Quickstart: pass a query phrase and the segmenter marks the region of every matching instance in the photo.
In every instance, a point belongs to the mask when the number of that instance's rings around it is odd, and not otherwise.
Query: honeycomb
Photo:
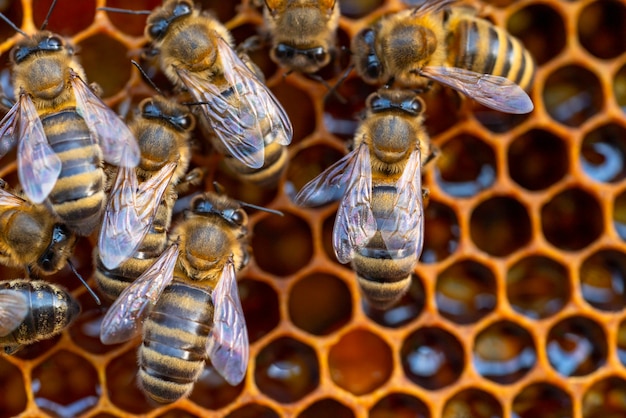
[[[313,210],[294,206],[291,193],[344,155],[367,96],[373,90],[352,74],[338,89],[346,104],[331,96],[321,83],[296,74],[286,75],[269,60],[266,48],[252,55],[295,125],[289,165],[277,188],[263,190],[238,182],[222,169],[218,155],[197,152],[192,163],[209,168],[205,188],[218,179],[235,198],[284,211],[284,217],[258,212],[251,215],[253,262],[240,276],[240,291],[251,342],[251,360],[245,381],[232,388],[211,367],[207,367],[189,398],[160,408],[147,403],[135,383],[137,340],[111,347],[100,344],[97,330],[105,309],[97,306],[67,268],[49,280],[69,287],[84,307],[79,320],[59,337],[27,347],[15,356],[0,356],[0,416],[109,418],[139,415],[151,417],[398,417],[484,418],[489,417],[626,417],[626,6],[626,0],[495,0],[476,3],[482,14],[521,39],[537,61],[538,71],[531,96],[537,108],[530,115],[512,116],[488,110],[443,89],[427,96],[427,127],[441,154],[423,179],[431,194],[426,210],[424,251],[409,292],[395,307],[381,312],[363,305],[352,270],[336,261],[330,244],[336,204]],[[105,0],[59,0],[48,27],[74,40],[90,81],[100,83],[106,103],[121,112],[152,92],[129,62],[143,48],[145,16],[110,14],[96,10]],[[341,45],[380,16],[407,7],[398,0],[342,0],[339,39]],[[256,32],[263,19],[251,0],[236,2],[201,1],[203,9],[213,9],[240,42]],[[0,6],[8,18],[29,33],[40,27],[51,0],[3,0]],[[8,51],[20,36],[2,22],[0,26],[1,82],[6,89]],[[72,261],[85,278],[92,274],[91,254],[95,239],[81,239]],[[155,0],[109,0],[105,6],[149,10],[161,2]],[[0,176],[16,185],[14,154],[4,157]],[[333,85],[348,63],[343,58],[340,70],[324,76]],[[22,276],[22,271],[2,269],[2,280]],[[156,75],[154,80],[167,88],[165,80]]]

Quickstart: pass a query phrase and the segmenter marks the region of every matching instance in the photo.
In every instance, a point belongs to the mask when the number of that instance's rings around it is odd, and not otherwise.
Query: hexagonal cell
[[[315,273],[302,278],[292,287],[288,298],[289,314],[291,321],[298,327],[314,335],[326,335],[339,329],[350,321],[352,312],[352,298],[348,286],[339,278],[323,273]]]
[[[623,180],[626,176],[626,169],[625,165],[626,153],[626,129],[620,125],[614,123],[610,123],[605,125],[601,126],[586,134],[583,140],[580,156],[580,163],[583,170],[588,176],[597,181],[610,183],[614,183]]]
[[[622,364],[626,367],[626,319],[623,319],[619,324],[617,332],[617,353],[618,357]]]
[[[547,383],[539,382],[541,383],[534,383],[526,387],[517,395],[513,401],[512,409],[515,417],[524,418],[528,418],[543,417],[548,418],[552,417],[556,418],[573,416],[573,403],[570,395],[558,387]]]
[[[280,415],[269,407],[259,404],[248,404],[235,410],[226,416],[226,418],[280,418]]]
[[[86,72],[89,83],[96,82],[102,89],[102,97],[108,97],[117,93],[125,87],[130,78],[132,65],[128,56],[128,51],[125,45],[107,35],[97,34],[81,41],[78,46],[81,52],[79,59]],[[102,51],[106,51],[106,59],[102,56]]]
[[[59,0],[51,12],[46,30],[65,36],[71,36],[89,27],[94,20],[96,4],[96,0],[90,0],[82,1],[77,3],[70,0]],[[40,29],[49,11],[51,2],[40,0],[32,0],[33,16],[34,26]]]
[[[211,410],[216,410],[232,404],[241,393],[243,389],[244,383],[243,382],[236,386],[232,386],[226,382],[224,378],[207,362],[206,366],[194,386],[189,398],[198,405]]]
[[[584,260],[580,268],[581,291],[584,299],[595,308],[606,311],[621,311],[626,305],[626,254],[620,251],[614,250],[600,250]]]
[[[214,176],[211,182],[216,182],[226,190],[229,197],[239,200],[246,203],[264,207],[268,207],[278,194],[278,184],[266,184],[262,186],[237,178],[236,174],[226,165],[223,159],[218,164],[219,169],[213,173]],[[248,207],[247,206],[246,211],[250,215],[258,210]],[[197,138],[197,141],[209,145],[204,138]],[[211,149],[209,153],[215,152]]]
[[[350,18],[358,18],[366,16],[371,13],[378,8],[384,3],[384,0],[368,0],[364,1],[352,0],[343,0],[340,4],[340,8],[341,14]]]
[[[147,15],[142,15],[126,13],[106,12],[109,20],[117,29],[126,34],[133,36],[143,36],[146,23]],[[106,4],[107,7],[132,10],[152,10],[156,7],[161,5],[163,3],[158,0],[139,0],[129,3],[123,0],[108,0]]]
[[[441,148],[441,155],[436,161],[436,166],[434,173],[436,181],[440,188],[451,196],[460,197],[470,197],[491,186],[495,181],[497,171],[495,153],[489,145],[474,136],[463,134],[448,140]]]
[[[569,169],[568,150],[567,146],[561,138],[550,132],[540,129],[534,129],[514,139],[507,151],[507,156],[509,175],[516,183],[528,190],[534,191],[546,189],[562,179],[567,173]]]
[[[348,407],[336,400],[331,398],[326,398],[315,402],[298,415],[297,418],[315,418],[322,417],[345,418],[354,418],[355,416],[353,411]]]
[[[295,402],[316,389],[319,384],[319,366],[316,351],[308,345],[289,337],[281,337],[271,342],[260,351],[256,359],[254,374],[256,384],[261,392],[278,402],[287,403]]]
[[[557,262],[547,257],[539,255],[533,255],[520,260],[513,265],[507,272],[506,285],[506,292],[509,302],[513,309],[522,314],[533,319],[542,319],[553,315],[560,311],[569,301],[572,292],[568,270]]]
[[[148,402],[142,391],[138,388],[137,373],[138,369],[137,362],[137,352],[136,348],[132,348],[114,359],[106,366],[106,388],[109,398],[113,404],[125,411],[136,414],[142,414],[152,410],[154,406]]]
[[[310,261],[313,252],[311,231],[306,221],[296,216],[286,212],[283,217],[275,216],[266,216],[255,225],[251,241],[255,260],[259,267],[269,273],[284,277],[295,273]]]
[[[405,393],[394,392],[387,395],[376,403],[369,412],[368,418],[388,418],[392,417],[399,418],[431,418],[431,413],[426,403],[420,399]]]
[[[561,374],[568,377],[588,375],[606,363],[608,350],[605,332],[599,324],[586,317],[577,316],[564,319],[552,327],[548,333],[546,351],[549,362],[554,369]]]
[[[457,393],[445,403],[442,414],[442,418],[457,418],[461,417],[484,418],[503,418],[503,408],[497,399],[491,394],[483,390],[470,388]]]
[[[562,250],[571,251],[579,250],[587,246],[597,239],[603,233],[603,214],[602,209],[596,197],[581,189],[575,188],[569,188],[555,195],[541,209],[541,225],[544,236],[551,244]]]
[[[408,336],[403,343],[400,354],[405,375],[413,382],[420,386],[430,390],[438,390],[454,383],[461,375],[465,367],[463,344],[454,335],[440,328],[434,327],[425,327],[419,329]]]
[[[393,361],[391,349],[384,340],[375,334],[364,329],[355,329],[346,334],[330,348],[328,359],[329,370],[331,378],[338,386],[356,395],[361,395],[369,393],[383,385],[389,378],[393,369]]]
[[[581,10],[578,16],[577,29],[579,39],[582,46],[595,56],[604,59],[610,59],[618,56],[626,50],[626,28],[623,24],[626,19],[626,7],[622,2],[614,1],[601,0],[591,3]]]
[[[542,95],[547,111],[554,120],[568,126],[577,127],[602,110],[604,103],[604,97],[600,83],[596,75],[588,69],[577,65],[560,67],[547,77]]]
[[[497,304],[496,285],[496,280],[492,270],[473,260],[461,260],[451,265],[438,275],[436,285],[436,298],[437,310],[442,316],[456,323],[465,325],[477,322],[494,310]]]
[[[76,416],[86,412],[97,404],[99,397],[100,389],[97,372],[93,366],[87,359],[65,350],[60,350],[36,367],[32,372],[33,392],[37,406],[41,409],[57,416]],[[64,376],[60,380],[59,376]]]
[[[600,418],[605,417],[616,418],[626,416],[626,381],[616,376],[610,376],[594,383],[583,395],[582,406],[583,418]]]
[[[411,284],[408,291],[399,301],[389,308],[383,309],[375,309],[362,298],[362,308],[365,314],[372,320],[380,325],[390,328],[399,328],[415,320],[421,313],[424,307],[425,301],[425,290],[421,278],[413,273]]]
[[[102,320],[106,312],[102,306],[97,305],[91,296],[86,291],[77,297],[82,309],[81,313],[69,329],[69,333],[75,344],[85,350],[95,354],[103,354],[111,350],[111,346],[102,344],[100,340],[100,328]]]
[[[624,112],[626,112],[626,65],[623,65],[617,72],[614,78],[613,86],[614,94],[615,99]]]
[[[511,384],[525,376],[528,371],[534,367],[537,357],[535,344],[531,334],[525,329],[516,323],[506,320],[502,320],[488,326],[477,335],[474,342],[472,355],[473,359],[473,364],[477,372],[485,378],[500,384]]]
[[[258,340],[270,332],[277,326],[280,321],[279,300],[275,289],[263,282],[255,280],[245,279],[238,282],[240,297],[248,331],[249,341],[252,343]]]
[[[613,225],[617,233],[622,240],[626,241],[626,191],[623,191],[617,195],[613,203]]]
[[[470,231],[471,239],[478,248],[493,256],[504,257],[525,246],[532,238],[530,218],[526,209],[516,198],[505,196],[495,196],[480,203],[472,210],[470,221]]]
[[[324,113],[323,118],[325,128],[331,133],[345,139],[351,140],[360,122],[359,120],[365,109],[365,105],[367,97],[376,90],[376,87],[364,83],[360,78],[353,77],[347,79],[336,88],[337,94],[343,98],[344,103],[340,102],[340,99],[334,95],[329,96],[324,103]]]
[[[24,379],[20,369],[3,358],[0,358],[0,379],[3,389],[0,393],[0,415],[5,416],[16,416],[25,410],[27,403],[27,396],[25,389]]]
[[[343,157],[342,153],[325,145],[313,145],[299,152],[291,158],[287,171],[287,183],[286,187],[290,187],[293,194],[289,196],[293,199],[296,193],[306,184],[333,164]]]
[[[535,60],[537,66],[542,65],[562,52],[565,46],[565,42],[567,33],[563,19],[560,13],[556,11],[547,4],[532,4],[518,10],[509,17],[507,21],[507,32],[521,40],[524,45],[529,51]]]
[[[442,261],[455,252],[458,246],[460,234],[460,229],[457,216],[453,209],[444,204],[430,199],[424,212],[424,239],[423,250],[419,261],[425,263],[434,263]]]

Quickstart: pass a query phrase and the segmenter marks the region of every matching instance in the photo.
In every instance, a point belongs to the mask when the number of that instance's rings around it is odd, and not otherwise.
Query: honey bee
[[[10,54],[13,83],[13,89],[19,97],[0,123],[0,158],[17,142],[17,160],[19,180],[26,196],[34,203],[43,203],[47,198],[47,203],[68,228],[80,235],[89,235],[100,222],[106,199],[104,191],[105,177],[102,167],[102,158],[113,165],[126,164],[136,167],[139,157],[139,150],[131,133],[119,117],[109,109],[86,83],[84,71],[76,59],[72,45],[53,33],[43,30],[29,36],[13,25],[26,38],[15,45]]]
[[[6,354],[13,354],[24,346],[55,336],[67,328],[80,312],[80,305],[67,291],[60,287],[43,281],[37,281],[22,279],[0,282],[0,344]]]
[[[328,64],[335,53],[336,33],[338,27],[340,11],[337,0],[265,0],[263,13],[265,24],[272,40],[271,59],[276,63],[289,69],[305,73],[314,73]]]
[[[143,343],[138,352],[139,362],[138,375],[140,386],[149,398],[159,403],[170,403],[189,395],[204,368],[205,358],[210,359],[214,368],[232,385],[240,383],[245,375],[248,362],[249,342],[242,308],[237,289],[236,273],[247,264],[249,258],[247,236],[247,215],[238,202],[221,195],[206,193],[192,199],[192,209],[185,213],[184,219],[170,232],[170,239],[173,243],[137,280],[123,291],[103,319],[100,336],[103,343],[110,344],[126,341],[143,331]]]
[[[160,68],[171,82],[189,92],[199,109],[201,126],[207,131],[214,147],[226,157],[225,161],[233,171],[245,180],[260,184],[271,183],[284,169],[287,157],[285,146],[292,142],[292,126],[283,108],[271,92],[255,74],[255,69],[247,65],[233,50],[233,38],[226,28],[213,17],[194,8],[192,2],[187,0],[167,0],[162,7],[155,9],[148,18],[145,33],[152,42],[152,53],[157,54]]]
[[[429,137],[423,125],[424,101],[412,91],[382,89],[367,98],[367,115],[355,134],[353,150],[303,187],[295,198],[296,203],[305,206],[317,206],[341,198],[335,221],[332,237],[333,246],[339,263],[351,262],[363,293],[372,306],[382,309],[392,305],[408,290],[411,280],[411,274],[421,254],[423,246],[424,214],[421,175],[422,168],[433,156]]]
[[[127,285],[141,275],[163,252],[167,245],[167,234],[171,222],[173,206],[178,196],[175,187],[187,172],[191,156],[190,137],[196,120],[187,107],[159,95],[140,102],[138,115],[130,122],[129,127],[137,139],[141,152],[141,158],[136,169],[121,167],[118,171],[115,184],[112,188],[98,242],[98,249],[95,253],[96,272],[95,277],[100,288],[110,299],[115,299]]]
[[[352,39],[351,48],[357,73],[368,83],[390,85],[395,82],[405,87],[421,89],[427,88],[433,80],[458,91],[484,105],[503,112],[520,114],[532,112],[533,108],[532,100],[524,90],[530,87],[534,78],[535,64],[530,54],[517,39],[488,21],[477,17],[469,8],[460,6],[448,7],[453,0],[438,0],[431,2],[423,2],[420,6],[395,13],[383,18],[372,27],[362,30]]]

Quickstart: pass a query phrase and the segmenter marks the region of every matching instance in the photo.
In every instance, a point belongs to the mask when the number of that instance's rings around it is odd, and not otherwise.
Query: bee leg
[[[250,52],[254,52],[259,50],[265,46],[267,42],[258,35],[254,35],[249,37],[242,42],[236,47],[236,51],[238,54],[241,53],[249,54]]]
[[[190,189],[201,184],[203,180],[206,171],[199,167],[197,167],[187,173],[179,183],[175,186],[175,190],[177,194],[182,195],[188,194]]]
[[[89,84],[90,91],[91,90],[97,97],[101,97],[103,91],[102,89],[97,83],[93,82]]]
[[[347,68],[345,72],[344,72],[333,86],[329,88],[328,92],[324,95],[323,101],[325,102],[331,95],[336,97],[342,104],[346,104],[347,100],[337,92],[338,88],[347,78],[354,68],[354,64],[350,64]]]
[[[429,147],[429,153],[425,160],[423,164],[423,167],[435,160],[437,158],[438,158],[441,153],[440,148],[431,143],[430,142]]]
[[[427,188],[422,188],[422,198],[424,205],[427,205],[429,200],[430,194],[430,190]]]
[[[25,345],[11,345],[13,346],[8,346],[4,347],[4,353],[8,355],[12,355],[16,353],[21,350],[24,346]]]

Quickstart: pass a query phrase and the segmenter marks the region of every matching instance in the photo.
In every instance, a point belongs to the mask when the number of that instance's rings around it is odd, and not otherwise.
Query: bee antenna
[[[26,37],[28,37],[28,34],[27,34],[20,28],[7,18],[4,14],[0,13],[0,18],[6,22],[9,26],[17,32]]]
[[[273,214],[275,214],[279,216],[285,216],[282,212],[277,210],[264,207],[236,200],[242,207],[247,207],[258,210]]]
[[[152,12],[149,10],[134,10],[118,8],[110,7],[100,7],[96,10],[108,11],[106,12],[122,13],[140,15],[148,15]]]
[[[163,96],[162,92],[151,79],[139,64],[135,60],[131,60],[131,62],[140,72],[143,77],[151,86],[157,93]]]
[[[67,263],[75,275],[81,282],[95,301],[97,305],[101,305],[101,301],[95,293],[80,274],[78,272],[71,261],[67,259]]]
[[[57,2],[57,0],[53,0],[46,16],[41,26],[40,30],[44,30],[47,27],[49,19],[54,8]]]

